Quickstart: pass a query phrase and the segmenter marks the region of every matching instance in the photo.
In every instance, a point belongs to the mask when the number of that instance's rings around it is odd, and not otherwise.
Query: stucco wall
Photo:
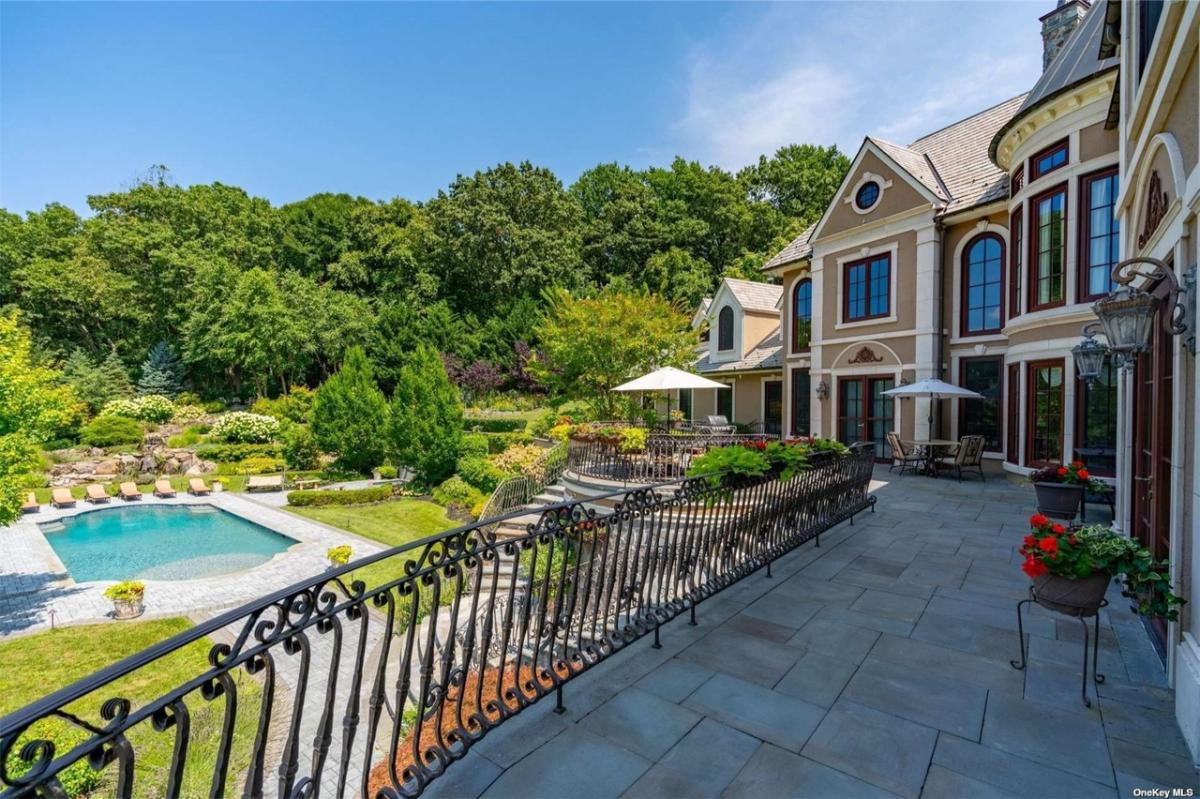
[[[846,183],[845,191],[835,197],[824,225],[821,229],[821,237],[826,238],[844,231],[856,229],[870,223],[877,222],[883,218],[922,206],[928,206],[929,202],[902,177],[872,152],[866,152],[858,169]],[[857,213],[852,207],[854,193],[861,177],[866,172],[874,173],[893,185],[883,190],[882,197],[874,208],[864,214]],[[843,202],[848,195],[852,203]]]

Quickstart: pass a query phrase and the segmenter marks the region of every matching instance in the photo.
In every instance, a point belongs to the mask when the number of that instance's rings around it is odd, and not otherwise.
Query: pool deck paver
[[[93,505],[80,501],[74,508],[58,509],[44,506],[38,513],[26,515],[0,533],[4,541],[4,555],[0,562],[0,638],[46,629],[51,626],[105,621],[113,607],[102,591],[113,581],[74,582],[41,531],[38,525],[122,505],[211,505],[294,539],[299,542],[259,566],[230,573],[190,580],[146,580],[146,618],[202,614],[212,615],[317,575],[328,569],[327,549],[350,543],[357,558],[383,550],[379,543],[283,511],[254,495],[220,492],[201,497],[183,494],[167,499],[147,495],[132,504],[114,497],[108,504]]]

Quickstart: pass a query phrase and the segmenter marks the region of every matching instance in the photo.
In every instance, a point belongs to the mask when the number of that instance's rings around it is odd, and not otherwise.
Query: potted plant
[[[348,545],[341,545],[330,548],[326,553],[332,569],[345,565],[349,561],[352,556],[352,548]]]
[[[1025,559],[1021,568],[1032,579],[1035,601],[1048,608],[1071,616],[1091,616],[1101,606],[1108,586],[1113,577],[1121,577],[1123,595],[1134,600],[1133,611],[1142,615],[1161,617],[1171,621],[1177,619],[1178,607],[1185,601],[1171,593],[1167,564],[1154,559],[1149,551],[1133,540],[1118,534],[1105,525],[1092,525],[1070,530],[1039,512],[1030,517],[1031,532],[1024,539],[1021,552]]]
[[[123,581],[110,586],[104,590],[104,595],[112,601],[114,606],[114,619],[131,619],[139,617],[144,611],[144,601],[145,585],[140,581]]]
[[[1092,478],[1083,462],[1076,460],[1065,466],[1052,466],[1033,473],[1029,478],[1034,486],[1039,513],[1058,519],[1071,520],[1077,515],[1086,490],[1090,489],[1099,493],[1107,488],[1104,484]]]

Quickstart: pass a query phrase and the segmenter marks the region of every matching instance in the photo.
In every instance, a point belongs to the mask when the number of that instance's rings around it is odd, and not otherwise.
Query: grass
[[[0,692],[0,717],[114,662],[191,627],[186,619],[173,618],[141,622],[124,622],[60,628],[0,643],[0,674],[4,674],[4,690]],[[68,710],[93,723],[102,723],[98,709],[104,700],[117,695],[131,700],[134,709],[191,679],[206,668],[211,641],[203,638],[68,706]],[[225,697],[208,702],[196,692],[185,698],[192,719],[182,796],[208,795],[225,706]],[[160,796],[164,793],[175,732],[158,733],[146,722],[128,731],[135,753],[135,796]],[[248,762],[260,705],[261,688],[254,679],[240,669],[232,674],[237,688],[237,719],[234,730],[233,758],[227,785],[228,793],[238,793],[237,786]],[[115,768],[111,765],[101,776],[101,786],[90,793],[91,798],[111,796],[115,789]],[[81,774],[87,774],[87,766],[72,766]]]
[[[457,522],[449,518],[444,508],[430,501],[410,498],[400,498],[378,503],[343,506],[309,507],[286,507],[289,512],[332,526],[340,528],[390,547],[402,545],[457,526]],[[368,587],[381,584],[397,577],[397,563],[394,558],[354,571],[354,579],[362,579]]]

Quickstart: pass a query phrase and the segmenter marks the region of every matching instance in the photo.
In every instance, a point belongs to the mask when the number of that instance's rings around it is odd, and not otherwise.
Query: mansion
[[[885,436],[894,429],[905,441],[982,434],[989,471],[1020,479],[1042,466],[1080,459],[1116,488],[1116,525],[1172,563],[1172,583],[1189,600],[1178,623],[1149,627],[1176,690],[1178,719],[1196,760],[1200,758],[1200,496],[1197,474],[1200,380],[1195,357],[1195,270],[1200,242],[1200,82],[1197,62],[1200,3],[1120,0],[1062,0],[1042,18],[1044,73],[1030,91],[903,145],[867,135],[822,218],[764,265],[778,285],[726,279],[693,320],[707,328],[697,371],[732,385],[733,391],[700,391],[679,401],[696,419],[712,412],[784,437],[822,435],[848,443],[871,441],[880,460],[892,458]],[[1123,366],[1107,359],[1095,380],[1079,379],[1073,354],[1085,326],[1098,320],[1091,306],[1116,288],[1112,272],[1118,261],[1149,256],[1171,266],[1183,287],[1185,333],[1169,332],[1161,301],[1150,347]],[[984,400],[938,401],[888,398],[884,390],[932,377],[975,390]],[[1171,281],[1139,278],[1137,285],[1166,300]]]

